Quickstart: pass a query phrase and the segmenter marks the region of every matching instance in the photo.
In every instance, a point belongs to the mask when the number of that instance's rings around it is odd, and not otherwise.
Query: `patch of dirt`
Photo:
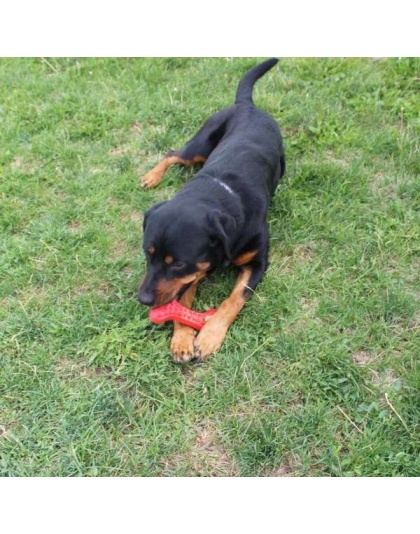
[[[419,330],[420,328],[420,312],[415,312],[414,316],[413,317],[410,321],[408,325],[408,328],[411,330]],[[416,294],[415,297],[417,301],[418,299],[418,298]]]
[[[131,125],[130,131],[131,130],[133,132],[138,133],[142,131],[142,127],[140,123],[136,121]]]
[[[318,244],[314,242],[308,242],[310,243],[296,245],[293,249],[288,251],[285,253],[279,248],[271,260],[271,265],[270,270],[273,270],[280,275],[287,273],[288,274],[294,271],[301,266],[307,264],[313,260]]]
[[[382,390],[388,390],[394,385],[397,380],[399,380],[391,369],[388,369],[381,373],[372,370],[373,376],[372,381],[374,385],[378,387]]]
[[[20,158],[21,157],[15,157],[11,164],[10,164],[12,168],[21,170],[27,173],[29,173],[34,170],[34,166]]]
[[[136,275],[136,271],[133,268],[129,267],[124,267],[122,271],[128,278],[134,277],[132,276]]]
[[[318,299],[314,299],[302,298],[300,302],[300,307],[301,313],[299,318],[289,324],[285,324],[284,329],[286,333],[291,334],[301,331],[305,329],[309,321],[318,321],[315,317],[319,304]]]
[[[22,168],[24,165],[23,160],[21,158],[17,157],[12,161],[11,166],[15,168]]]
[[[82,296],[92,294],[98,295],[101,297],[107,297],[113,293],[113,290],[107,285],[105,281],[100,281],[94,286],[87,284],[80,284],[76,286],[72,293],[77,296]]]
[[[90,170],[91,173],[94,174],[102,173],[106,172],[106,170],[105,168],[97,167],[91,167]]]
[[[70,359],[66,357],[62,357],[55,363],[55,368],[57,372],[63,380],[68,380],[80,376],[81,372],[82,366],[80,362],[75,362]]]
[[[369,366],[374,362],[380,358],[380,355],[363,350],[358,352],[353,355],[353,360],[355,364],[361,367],[367,367],[372,374],[371,380],[374,386],[378,388],[383,392],[388,390],[393,387],[394,387],[396,382],[402,380],[397,377],[392,369],[387,369],[384,371],[379,371]]]
[[[353,361],[358,365],[363,366],[368,364],[372,362],[376,359],[377,359],[377,356],[366,351],[363,351],[363,350],[358,352],[353,355]]]
[[[327,161],[331,163],[340,165],[344,167],[349,167],[350,163],[348,159],[344,158],[340,158],[336,156],[332,150],[327,150],[325,153],[325,157]]]
[[[302,128],[301,126],[291,126],[289,127],[283,127],[282,130],[285,137],[285,138],[290,139],[291,139],[301,133],[303,129]]]
[[[301,262],[305,262],[309,261],[313,258],[317,245],[315,242],[309,242],[305,244],[298,245],[294,248],[292,252],[292,256],[296,261]]]
[[[136,221],[141,221],[143,218],[143,214],[141,212],[135,211],[133,212],[132,212],[130,216],[131,220]]]
[[[292,468],[286,463],[282,465],[273,469],[273,470],[267,472],[263,472],[261,476],[268,477],[289,477],[293,476],[292,472]]]
[[[111,260],[116,261],[126,258],[127,254],[126,246],[124,242],[122,241],[115,241],[110,248],[109,252],[109,256]]]
[[[386,175],[382,172],[377,172],[373,177],[370,184],[371,191],[376,195],[380,197],[384,201],[394,201],[400,198],[400,196],[398,192],[402,182],[398,177]]]
[[[216,430],[210,426],[205,426],[199,429],[195,444],[192,451],[193,464],[196,472],[205,476],[239,476],[238,470],[232,458],[219,441]]]
[[[319,460],[322,456],[321,452],[315,447],[311,449],[311,466],[305,466],[300,455],[297,451],[289,451],[283,456],[281,464],[274,467],[262,469],[258,476],[265,477],[304,477],[319,476],[320,469],[319,468]]]
[[[78,221],[71,221],[69,225],[68,226],[69,231],[72,233],[76,233],[80,231],[81,225]]]
[[[3,309],[7,310],[11,304],[11,300],[10,297],[6,297],[0,301],[0,305]]]
[[[114,156],[121,156],[127,153],[128,149],[125,147],[116,147],[108,151],[108,154]]]
[[[0,425],[0,438],[6,439],[8,442],[11,439],[8,433],[8,432],[12,427],[8,425]]]
[[[16,298],[10,298],[9,305],[10,306],[16,302],[18,302],[25,310],[27,306],[41,306],[49,303],[50,295],[46,286],[37,285],[29,289],[16,291]]]
[[[198,428],[196,440],[190,451],[183,454],[177,454],[170,458],[166,461],[163,476],[170,476],[175,470],[178,464],[183,465],[190,474],[188,476],[215,477],[235,477],[240,476],[239,470],[233,459],[222,445],[218,437],[216,429],[211,425],[205,425]]]
[[[128,224],[132,224],[134,223],[136,227],[140,230],[142,229],[142,225],[144,216],[143,217],[143,212],[139,211],[135,210],[137,211],[127,211],[121,214],[121,220]],[[116,233],[114,229],[112,235],[116,236],[115,235]]]
[[[82,377],[95,378],[105,374],[107,374],[111,371],[109,369],[105,368],[98,369],[98,368],[87,367],[84,362],[72,360],[66,357],[62,357],[56,362],[55,367],[56,371],[60,374],[60,377],[64,380],[69,380]]]

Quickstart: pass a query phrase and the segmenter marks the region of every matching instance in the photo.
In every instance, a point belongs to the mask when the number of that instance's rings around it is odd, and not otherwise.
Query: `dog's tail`
[[[269,70],[277,64],[278,60],[277,58],[272,58],[256,66],[246,73],[240,82],[237,91],[236,95],[235,104],[244,103],[249,103],[253,104],[252,95],[253,91],[253,87],[257,80],[265,74]]]

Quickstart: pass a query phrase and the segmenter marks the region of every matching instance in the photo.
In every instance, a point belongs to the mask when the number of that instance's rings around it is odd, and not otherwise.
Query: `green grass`
[[[138,178],[168,150],[182,145],[211,113],[232,103],[238,80],[256,59],[4,59],[0,61],[0,359],[0,473],[4,476],[420,476],[419,261],[419,59],[285,59],[256,85],[255,102],[277,118],[284,133],[289,170],[269,212],[271,240],[270,267],[256,294],[233,325],[219,353],[203,365],[174,366],[169,353],[171,326],[155,326],[148,322],[147,309],[136,302],[136,290],[145,268],[142,253],[142,212],[155,202],[171,197],[192,172],[173,167],[161,187],[147,193],[139,188]],[[203,282],[197,301],[197,310],[217,306],[230,290],[236,274],[228,269]]]

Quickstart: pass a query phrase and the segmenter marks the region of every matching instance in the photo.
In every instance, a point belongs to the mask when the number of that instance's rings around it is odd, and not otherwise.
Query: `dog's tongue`
[[[201,330],[205,323],[208,317],[212,316],[216,311],[216,309],[210,309],[204,312],[197,312],[189,309],[181,305],[178,301],[174,300],[166,305],[151,309],[149,313],[149,319],[156,324],[160,324],[169,321],[176,321],[189,326],[197,330]]]

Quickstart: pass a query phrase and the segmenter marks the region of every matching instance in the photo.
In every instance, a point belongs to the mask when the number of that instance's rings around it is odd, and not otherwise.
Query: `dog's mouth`
[[[179,300],[184,294],[193,284],[194,281],[192,281],[184,285],[173,300],[175,300],[179,301]]]
[[[153,309],[166,305],[173,301],[179,301],[184,294],[192,285],[195,281],[191,281],[183,286],[175,292],[170,294],[160,295],[158,293],[158,297],[155,304],[154,302],[151,307]]]
[[[140,302],[153,308],[155,308],[166,305],[174,300],[179,301],[184,294],[190,287],[198,282],[202,278],[208,273],[203,269],[184,277],[170,280],[162,279],[157,283],[152,285],[146,284],[146,288],[142,282],[139,292],[139,298]]]

